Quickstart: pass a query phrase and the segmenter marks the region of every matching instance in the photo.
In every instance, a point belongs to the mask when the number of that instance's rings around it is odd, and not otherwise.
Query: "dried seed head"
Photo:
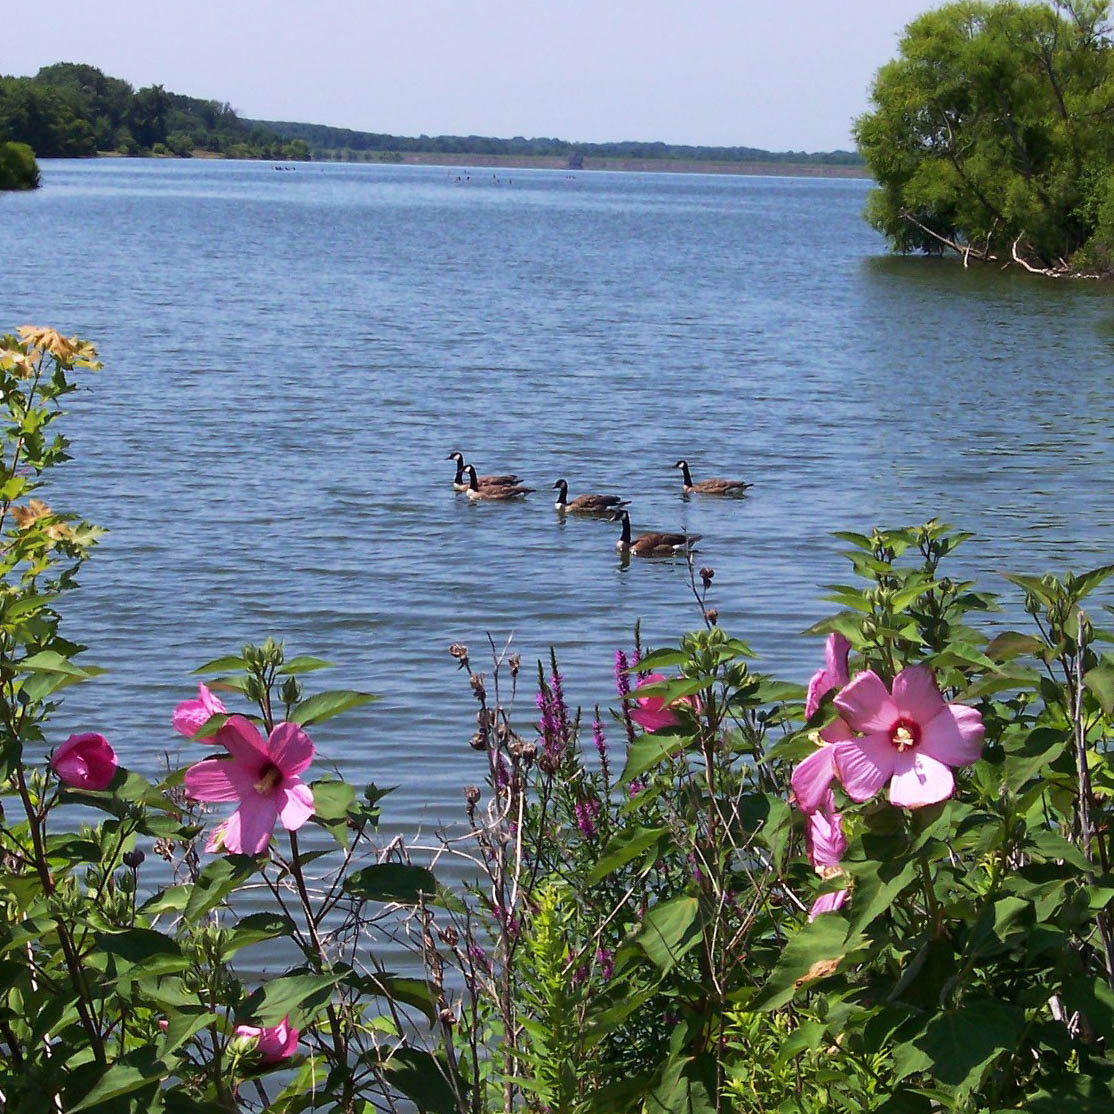
[[[537,746],[516,736],[508,746],[508,750],[512,757],[523,761],[528,764],[533,761],[537,754]]]
[[[175,845],[172,841],[160,838],[155,840],[153,847],[155,853],[168,862],[172,862]]]
[[[481,800],[481,791],[476,785],[470,785],[465,788],[466,801],[470,806],[474,806]]]
[[[444,1007],[439,1011],[439,1015],[441,1022],[449,1026],[456,1025],[456,1016],[450,1007]]]
[[[482,702],[486,697],[486,693],[483,674],[477,673],[472,673],[469,678],[469,682],[473,692],[477,699]]]
[[[715,570],[710,567],[703,567],[698,571],[703,585],[706,590],[709,588],[715,575]]]
[[[718,610],[714,608],[710,608],[705,612],[708,622],[713,626],[717,624],[718,620]]]
[[[489,745],[488,741],[488,737],[486,732],[477,731],[469,740],[469,744],[474,750],[481,751],[486,751]]]
[[[448,925],[446,928],[440,929],[438,935],[442,942],[447,946],[451,948],[455,948],[459,942],[459,933],[454,926]]]
[[[543,751],[538,760],[538,766],[545,774],[552,774],[556,773],[559,767],[559,763],[558,759],[547,751]]]
[[[466,645],[459,643],[454,643],[449,648],[449,654],[463,664],[468,660],[468,649]]]
[[[508,660],[508,664],[512,678],[517,677],[521,667],[521,658],[519,654],[512,654]]]

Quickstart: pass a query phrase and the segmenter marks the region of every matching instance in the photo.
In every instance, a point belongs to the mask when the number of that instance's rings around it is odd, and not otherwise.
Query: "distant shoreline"
[[[210,151],[196,150],[192,157],[200,160],[237,162],[254,161],[300,165],[415,165],[469,168],[538,169],[560,170],[572,175],[594,171],[626,172],[716,174],[755,176],[864,179],[870,176],[865,166],[770,161],[760,160],[733,162],[689,159],[601,157],[585,158],[583,167],[570,169],[563,156],[528,156],[485,154],[459,154],[439,152],[384,152],[371,159],[341,159],[317,158],[310,160],[230,158]],[[115,152],[97,152],[96,158],[125,159],[132,158],[173,160],[181,157],[172,155],[126,155]]]

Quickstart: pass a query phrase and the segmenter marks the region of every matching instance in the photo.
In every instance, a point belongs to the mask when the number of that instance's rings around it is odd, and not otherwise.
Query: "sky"
[[[550,136],[584,142],[630,139],[790,150],[823,150],[851,147],[850,120],[866,108],[870,83],[877,68],[894,55],[900,31],[911,18],[938,3],[931,0],[227,0],[194,0],[169,4],[115,0],[3,0],[6,49],[0,72],[26,74],[57,61],[88,62],[137,86],[158,83],[175,92],[227,101],[246,117],[313,122],[402,135],[459,134]]]

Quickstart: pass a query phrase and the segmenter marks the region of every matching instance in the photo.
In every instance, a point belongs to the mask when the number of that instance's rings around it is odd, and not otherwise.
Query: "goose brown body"
[[[683,490],[685,494],[693,493],[711,495],[740,495],[753,485],[740,480],[734,480],[719,478],[713,478],[697,482],[693,481],[688,463],[684,460],[680,460],[673,466],[682,470]]]
[[[481,488],[488,487],[512,486],[521,482],[521,477],[514,474],[504,474],[500,475],[491,475],[477,476],[477,483]],[[452,485],[455,491],[468,491],[469,483],[464,474],[466,465],[462,454],[458,451],[450,454],[446,459],[456,461],[456,475]]]
[[[586,515],[596,515],[613,513],[622,507],[629,505],[629,501],[622,500],[620,496],[607,494],[582,494],[570,501],[567,496],[568,486],[566,479],[559,479],[552,486],[560,492],[554,506],[559,512]]]
[[[659,532],[650,532],[642,534],[632,539],[628,512],[624,510],[612,516],[612,521],[622,521],[622,534],[615,547],[622,553],[628,553],[643,557],[657,557],[682,555],[690,551],[695,542],[702,537],[698,534]]]
[[[484,487],[479,484],[475,469],[472,465],[467,465],[464,470],[468,474],[469,480],[466,494],[470,500],[501,501],[507,501],[526,496],[534,490],[528,487],[516,484],[506,485],[497,485]]]

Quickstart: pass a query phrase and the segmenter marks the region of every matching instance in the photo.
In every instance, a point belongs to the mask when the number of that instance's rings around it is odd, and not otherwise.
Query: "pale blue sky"
[[[324,123],[398,134],[546,135],[584,141],[634,139],[814,150],[850,146],[849,120],[864,109],[873,73],[894,54],[899,33],[911,17],[938,4],[932,0],[570,0],[542,3],[517,0],[193,0],[165,3],[119,0],[6,0],[4,39],[18,47],[0,59],[0,72],[28,73],[57,60],[90,62],[139,86],[159,82],[174,91],[227,100],[243,115]]]

